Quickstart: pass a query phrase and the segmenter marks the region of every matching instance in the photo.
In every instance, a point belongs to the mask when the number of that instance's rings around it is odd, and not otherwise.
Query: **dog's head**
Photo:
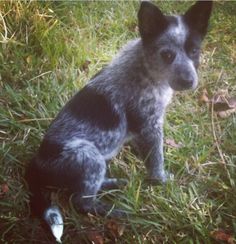
[[[166,16],[153,4],[147,1],[143,1],[138,14],[139,28],[140,33],[143,44],[145,61],[148,69],[158,81],[166,82],[172,89],[176,90],[195,89],[198,83],[197,70],[199,64],[200,46],[203,39],[207,31],[208,23],[212,8],[212,1],[199,1],[189,8],[184,15],[174,16]]]

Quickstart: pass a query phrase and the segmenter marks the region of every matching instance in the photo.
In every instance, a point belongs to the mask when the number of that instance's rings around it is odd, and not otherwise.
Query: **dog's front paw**
[[[154,177],[152,177],[148,178],[144,181],[151,185],[157,185],[164,184],[168,181],[170,181],[174,180],[174,174],[170,173],[166,171],[163,171],[163,172]]]
[[[108,178],[104,179],[104,180],[102,184],[101,189],[106,190],[115,189],[119,189],[124,187],[128,185],[128,181],[127,179],[119,178],[120,179],[112,178]]]
[[[174,179],[174,174],[173,174],[169,172],[165,171],[165,179],[164,183],[167,181],[173,181]]]

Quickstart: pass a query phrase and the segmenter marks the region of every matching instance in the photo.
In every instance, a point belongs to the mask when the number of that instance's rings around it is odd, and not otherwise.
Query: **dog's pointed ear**
[[[158,36],[167,26],[167,21],[165,17],[157,6],[148,1],[142,1],[141,4],[138,14],[138,22],[139,30],[141,37],[144,41],[147,41],[152,39]]]
[[[189,9],[184,15],[185,22],[192,28],[196,30],[202,37],[204,37],[207,31],[209,19],[211,14],[213,2],[211,1],[199,1],[189,8]]]

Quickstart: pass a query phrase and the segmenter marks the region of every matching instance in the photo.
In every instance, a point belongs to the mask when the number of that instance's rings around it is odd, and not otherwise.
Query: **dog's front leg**
[[[163,143],[163,128],[162,123],[155,123],[155,126],[145,127],[147,128],[142,129],[138,137],[136,138],[135,143],[138,147],[138,149],[145,163],[147,170],[148,176],[147,181],[152,184],[165,183],[168,179],[173,178],[173,175],[172,175],[165,171],[164,166]]]

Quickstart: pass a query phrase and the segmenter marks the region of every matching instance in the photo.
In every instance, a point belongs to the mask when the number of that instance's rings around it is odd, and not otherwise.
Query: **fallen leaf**
[[[227,91],[225,90],[221,90],[215,94],[212,99],[212,103],[213,105],[214,111],[224,111],[234,109],[236,109],[236,98],[234,97],[229,97],[229,95]]]
[[[32,62],[32,56],[30,55],[26,58],[26,62],[29,64],[33,63]]]
[[[95,231],[91,231],[87,232],[87,236],[89,240],[90,241],[94,244],[102,244],[104,243],[104,239],[102,235],[102,234],[97,231],[93,230]]]
[[[125,225],[117,222],[114,220],[111,220],[107,221],[106,225],[105,225],[110,234],[115,238],[117,238],[123,235],[125,229]]]
[[[5,183],[6,184],[2,184],[1,187],[1,192],[2,194],[6,194],[9,190],[9,186]]]
[[[226,118],[230,116],[231,114],[236,112],[236,108],[234,109],[230,109],[225,111],[221,111],[217,112],[217,115],[221,118]]]
[[[82,64],[81,69],[81,70],[86,71],[88,70],[89,66],[91,63],[91,61],[89,60],[84,60],[86,61]]]
[[[230,244],[235,244],[235,242],[233,236],[227,233],[226,233],[222,230],[216,230],[214,231],[213,231],[210,233],[213,238],[218,241],[225,241]]]
[[[208,103],[210,99],[209,100],[209,96],[208,93],[206,89],[203,89],[202,93],[199,98],[199,102],[202,103]]]
[[[199,98],[199,102],[202,103],[208,103],[212,104],[214,112],[221,118],[226,118],[230,116],[231,114],[236,112],[236,97],[230,97],[228,91],[229,90],[224,90],[222,89],[215,93],[212,98],[209,98],[209,95],[206,89],[203,89],[202,93]]]
[[[170,146],[172,148],[179,148],[183,147],[183,145],[180,141],[180,143],[176,143],[174,139],[170,139],[169,138],[165,139],[165,141],[166,145]]]
[[[236,108],[236,97],[232,97],[228,99],[228,101],[231,107]]]

